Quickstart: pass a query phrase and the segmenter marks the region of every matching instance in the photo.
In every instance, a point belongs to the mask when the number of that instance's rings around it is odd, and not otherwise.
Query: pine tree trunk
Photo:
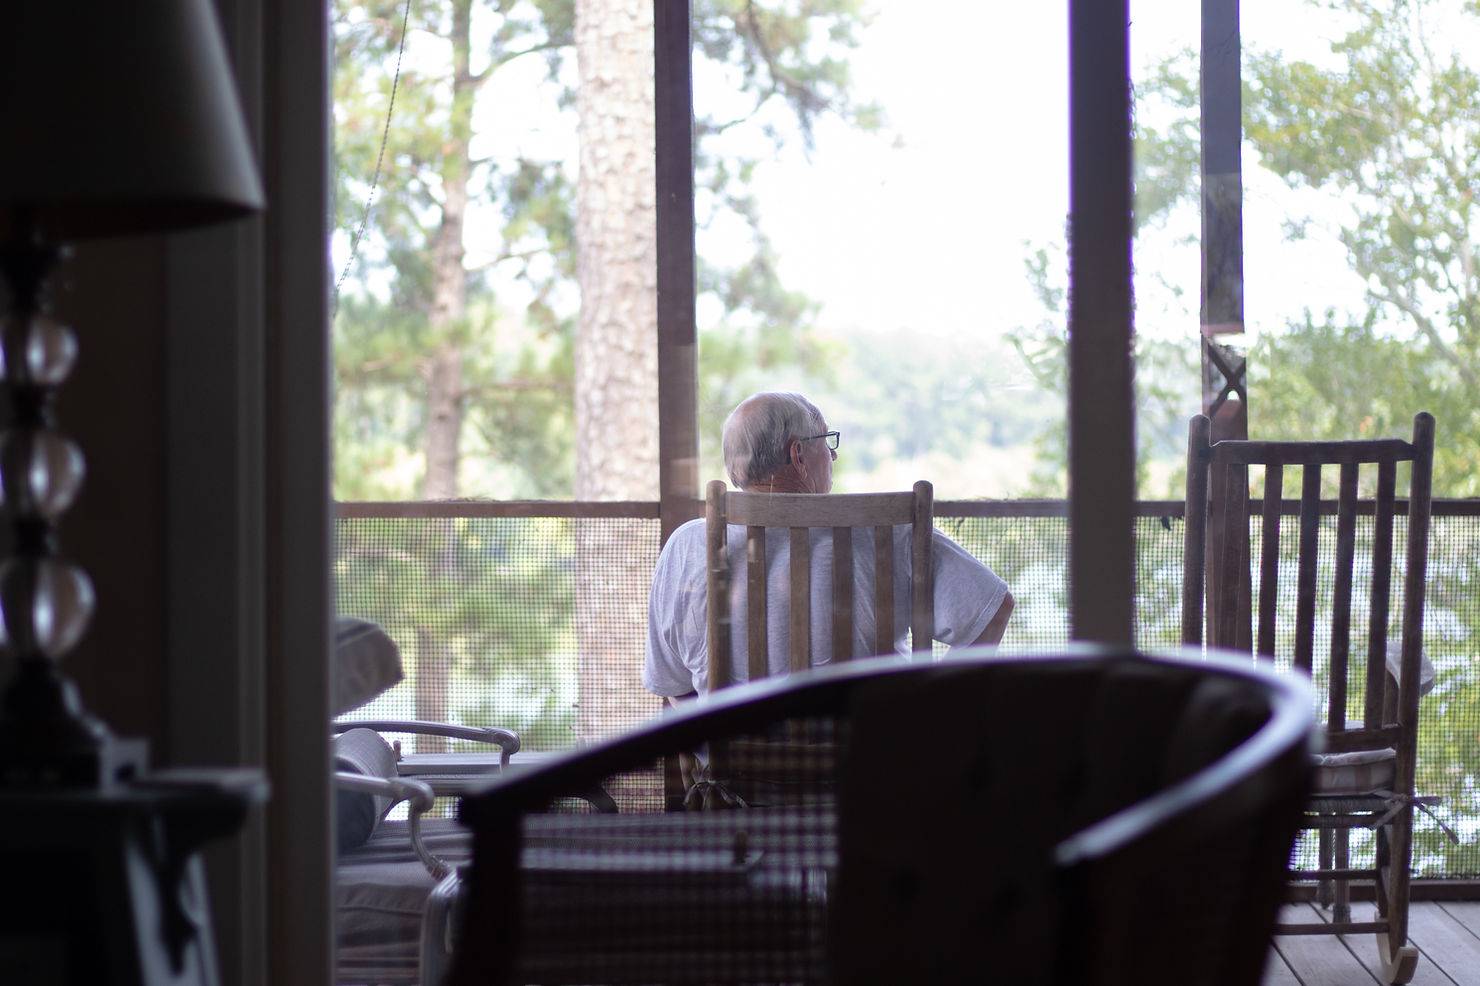
[[[426,386],[426,418],[423,443],[425,466],[422,499],[445,499],[457,496],[459,441],[463,418],[464,385],[462,365],[466,333],[461,330],[467,319],[468,287],[465,265],[464,231],[467,207],[473,108],[476,85],[470,76],[470,0],[455,0],[452,33],[454,84],[448,142],[444,145],[441,178],[443,196],[441,222],[431,242],[433,288],[428,335],[435,343],[422,368]]]
[[[576,499],[655,500],[658,496],[658,464],[653,39],[652,0],[576,0],[575,38],[579,77],[580,168],[577,189],[577,269],[582,301],[575,353]],[[614,612],[612,586],[644,584],[651,573],[636,570],[632,547],[606,521],[577,523],[578,553],[583,563],[577,615],[579,693],[578,732],[583,741],[604,735],[652,712],[653,702],[639,688],[646,600],[636,600]]]
[[[458,497],[459,440],[463,422],[465,391],[463,365],[469,284],[464,266],[464,230],[468,200],[472,116],[476,84],[470,76],[470,0],[454,0],[452,26],[454,86],[448,141],[444,146],[441,173],[443,196],[441,222],[431,242],[433,288],[428,336],[435,341],[421,368],[426,387],[423,450],[425,462],[421,497],[430,501]],[[451,659],[450,643],[441,627],[417,627],[418,653],[415,675],[416,711],[418,718],[440,722],[450,721],[449,682]],[[456,574],[453,520],[431,520],[436,559],[426,577],[433,586],[456,588]],[[444,752],[448,745],[443,737],[423,736],[417,738],[418,752]]]

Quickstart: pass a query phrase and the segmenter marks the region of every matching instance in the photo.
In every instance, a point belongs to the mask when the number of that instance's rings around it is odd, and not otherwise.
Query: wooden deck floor
[[[1412,986],[1480,986],[1480,901],[1457,902],[1417,902],[1412,905],[1409,938],[1421,951]],[[1382,982],[1376,975],[1377,950],[1373,935],[1346,936],[1277,936],[1263,980],[1263,986],[1371,986]],[[1310,911],[1310,905],[1290,905],[1291,909],[1303,908]],[[1289,920],[1307,920],[1308,916],[1296,915]]]

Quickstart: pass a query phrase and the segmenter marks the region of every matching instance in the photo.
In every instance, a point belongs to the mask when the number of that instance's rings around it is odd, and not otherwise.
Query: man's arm
[[[997,611],[973,645],[997,645],[1001,640],[1015,605],[1015,601],[1010,591],[1007,591]]]

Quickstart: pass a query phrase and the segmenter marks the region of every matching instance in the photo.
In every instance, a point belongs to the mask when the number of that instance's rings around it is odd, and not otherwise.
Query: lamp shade
[[[0,114],[0,235],[25,226],[45,240],[59,242],[101,236],[171,231],[238,217],[261,209],[265,200],[212,0],[133,0],[103,3],[46,0],[9,5],[0,39],[0,91],[5,94],[6,113]]]

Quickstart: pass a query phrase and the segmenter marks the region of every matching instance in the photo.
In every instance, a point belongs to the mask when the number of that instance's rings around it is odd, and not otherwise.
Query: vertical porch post
[[[1203,411],[1212,421],[1212,441],[1248,438],[1247,400],[1244,356],[1217,340],[1244,332],[1242,238],[1240,19],[1239,0],[1202,0],[1201,61],[1202,300],[1200,341],[1203,385]],[[1211,645],[1252,650],[1248,536],[1224,537],[1226,526],[1245,514],[1230,507],[1248,496],[1247,469],[1220,465],[1210,469],[1209,544],[1241,552],[1230,569],[1213,549],[1206,557],[1208,640]],[[1222,616],[1230,606],[1237,610],[1232,639],[1224,639],[1218,628],[1228,625]],[[1237,571],[1240,585],[1225,584],[1224,571]]]
[[[696,285],[691,27],[689,0],[654,0],[657,222],[658,368],[660,527],[664,543],[675,528],[695,515],[698,492]]]
[[[1131,644],[1134,610],[1134,424],[1131,279],[1132,177],[1127,0],[1070,0],[1070,152],[1069,487],[1070,633],[1072,638]]]
[[[690,0],[654,0],[655,107],[656,117],[657,289],[660,533],[663,544],[678,526],[695,516],[698,493],[696,281],[691,13]],[[664,761],[664,794],[669,809],[681,809],[685,789],[677,756]]]

